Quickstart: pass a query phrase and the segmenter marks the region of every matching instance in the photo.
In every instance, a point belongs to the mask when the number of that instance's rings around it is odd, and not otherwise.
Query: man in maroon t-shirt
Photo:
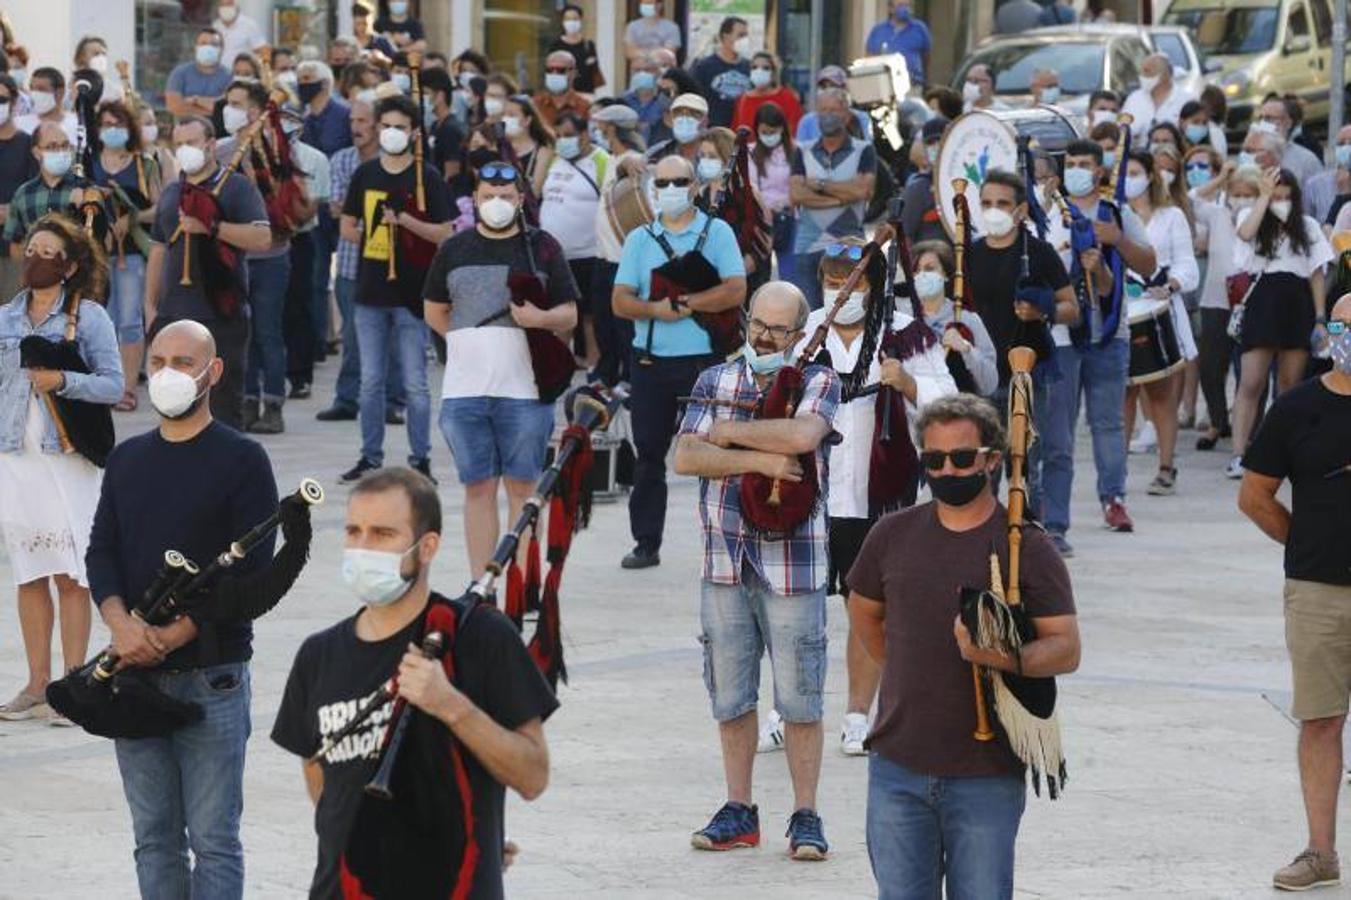
[[[1048,537],[1041,530],[1025,529],[1021,550],[1021,597],[1036,629],[1036,639],[1023,644],[1019,660],[975,647],[958,617],[960,589],[989,587],[992,549],[1008,572],[1007,516],[992,492],[990,476],[1001,463],[1005,437],[996,410],[986,401],[966,393],[935,399],[922,410],[917,426],[923,441],[922,459],[935,501],[884,517],[871,530],[848,577],[850,622],[868,652],[883,666],[877,721],[866,745],[870,752],[867,841],[881,898],[938,896],[943,878],[950,897],[1010,898],[1013,890],[1014,844],[1025,801],[1024,765],[1002,742],[975,741],[975,695],[971,663],[1035,677],[1056,676],[1078,668],[1080,643],[1068,571]]]

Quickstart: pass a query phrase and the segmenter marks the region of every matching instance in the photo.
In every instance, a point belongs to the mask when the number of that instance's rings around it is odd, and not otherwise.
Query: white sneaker
[[[1145,421],[1138,430],[1136,436],[1129,442],[1129,453],[1140,454],[1149,453],[1157,447],[1157,435],[1153,423],[1149,421]]]
[[[771,710],[765,723],[760,730],[757,753],[765,753],[783,749],[785,740],[782,719],[776,710]]]
[[[856,713],[847,713],[844,718],[840,748],[843,755],[850,756],[863,756],[868,754],[863,745],[869,734],[869,724],[867,715]]]
[[[1230,479],[1237,480],[1242,479],[1244,471],[1241,456],[1233,456],[1227,466],[1225,472],[1226,477]]]

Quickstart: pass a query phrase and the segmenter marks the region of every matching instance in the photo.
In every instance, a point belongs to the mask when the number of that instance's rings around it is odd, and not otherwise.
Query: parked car
[[[1163,17],[1163,24],[1184,27],[1205,57],[1210,80],[1222,87],[1228,101],[1228,131],[1241,131],[1247,127],[1263,97],[1270,93],[1295,94],[1304,101],[1306,122],[1317,130],[1325,126],[1329,107],[1329,82],[1345,84],[1351,72],[1351,58],[1342,78],[1331,78],[1332,7],[1329,0],[1174,0]]]

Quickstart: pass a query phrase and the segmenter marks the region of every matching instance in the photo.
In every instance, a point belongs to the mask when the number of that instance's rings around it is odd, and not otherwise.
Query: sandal
[[[1177,472],[1176,467],[1161,467],[1154,479],[1147,488],[1147,494],[1157,496],[1167,496],[1174,495]]]
[[[0,707],[0,720],[9,721],[21,721],[30,719],[47,717],[52,713],[44,697],[33,695],[21,690],[16,696],[7,703]]]
[[[135,412],[138,408],[138,398],[136,392],[131,390],[125,390],[121,399],[113,408],[120,412]]]

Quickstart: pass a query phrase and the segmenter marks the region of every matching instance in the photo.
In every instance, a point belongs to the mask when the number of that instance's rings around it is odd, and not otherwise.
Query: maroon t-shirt
[[[978,742],[972,737],[975,726],[974,689],[971,666],[961,658],[953,632],[962,587],[989,588],[991,549],[998,551],[1003,579],[1008,571],[1007,517],[1002,505],[982,526],[965,532],[950,531],[940,523],[933,502],[885,516],[872,528],[847,579],[852,591],[885,604],[885,658],[880,689],[878,715],[867,747],[912,770],[930,776],[984,776],[1022,773],[1022,763],[999,742]],[[1032,527],[1024,529],[1021,550],[1022,601],[1033,618],[1075,613],[1069,574],[1059,554],[1044,533]]]

